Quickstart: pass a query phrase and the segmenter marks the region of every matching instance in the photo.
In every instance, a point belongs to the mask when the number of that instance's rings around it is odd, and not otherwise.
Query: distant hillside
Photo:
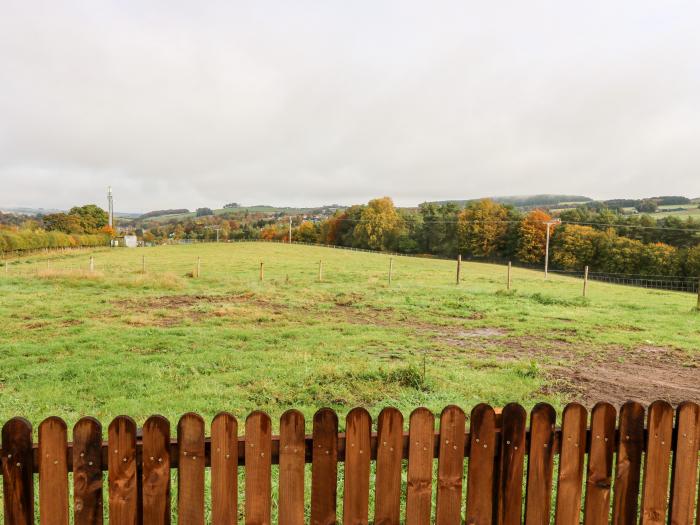
[[[137,218],[143,219],[162,216],[167,215],[186,214],[190,213],[188,209],[167,209],[163,210],[157,210],[145,213]]]
[[[565,204],[593,202],[593,199],[584,196],[572,195],[542,194],[541,195],[521,196],[487,197],[499,203],[513,206],[517,208],[528,208],[540,206],[555,206]],[[483,199],[469,199],[467,200],[456,200],[434,201],[438,204],[454,203],[463,206]]]
[[[0,212],[6,213],[10,213],[18,215],[33,216],[40,216],[57,213],[64,213],[68,211],[65,209],[41,208],[21,207],[0,207]],[[135,218],[140,216],[140,213],[124,212],[115,211],[115,216],[125,218]]]

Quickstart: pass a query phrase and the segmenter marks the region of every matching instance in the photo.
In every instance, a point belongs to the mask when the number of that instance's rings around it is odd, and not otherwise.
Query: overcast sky
[[[173,207],[221,206],[226,203],[294,205],[363,202],[375,196],[391,195],[399,205],[414,205],[424,200],[543,193],[575,193],[600,198],[665,194],[700,196],[700,6],[697,0],[511,1],[302,1],[63,1],[0,0],[0,206],[37,206],[61,208],[92,201],[105,206],[106,186],[113,185],[117,211],[141,211]]]

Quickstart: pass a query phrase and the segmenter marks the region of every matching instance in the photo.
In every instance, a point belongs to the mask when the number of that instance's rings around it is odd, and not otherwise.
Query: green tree
[[[354,233],[355,240],[361,245],[374,250],[395,250],[404,225],[404,221],[397,211],[391,198],[384,197],[369,201],[368,205],[362,210],[360,217],[360,223],[355,226]]]
[[[66,233],[84,233],[84,232],[79,215],[71,215],[64,213],[56,213],[54,214],[50,214],[43,217],[43,222],[44,228],[48,231],[58,231]]]
[[[77,217],[83,230],[88,233],[95,233],[108,224],[109,217],[106,211],[94,204],[90,204],[79,207],[74,207],[70,209],[69,214]]]
[[[582,270],[586,265],[595,266],[598,247],[596,240],[602,234],[589,226],[569,225],[565,225],[557,229],[552,241],[552,262],[556,265],[567,270]]]

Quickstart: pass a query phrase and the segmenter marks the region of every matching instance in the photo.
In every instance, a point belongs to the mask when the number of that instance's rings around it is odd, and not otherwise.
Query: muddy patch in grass
[[[469,338],[487,338],[502,337],[508,334],[507,330],[499,328],[492,328],[485,327],[481,328],[477,328],[466,330],[462,330],[458,331],[454,334],[458,337]]]
[[[618,406],[628,400],[634,400],[647,405],[657,399],[663,399],[675,405],[686,400],[700,402],[700,359],[696,356],[680,350],[666,347],[647,345],[631,349],[614,346],[594,349],[555,337],[548,339],[531,336],[511,336],[506,332],[496,329],[476,329],[472,331],[478,334],[477,330],[495,330],[495,334],[484,332],[485,336],[455,337],[455,333],[437,335],[437,341],[470,353],[469,357],[500,362],[514,362],[525,361],[536,362],[540,368],[546,384],[541,393],[562,396],[568,401],[578,401],[590,407],[599,401],[606,400]]]
[[[170,295],[113,301],[114,308],[110,313],[112,317],[122,317],[127,325],[142,326],[171,327],[179,325],[184,322],[199,321],[205,318],[218,318],[237,314],[232,308],[274,308],[276,312],[279,306],[266,302],[251,292],[238,294],[212,295]]]

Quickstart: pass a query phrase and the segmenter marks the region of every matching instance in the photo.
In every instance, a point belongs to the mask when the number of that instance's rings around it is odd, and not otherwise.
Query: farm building
[[[112,246],[118,247],[135,248],[139,245],[137,235],[122,235],[124,236],[119,236],[112,240]]]

